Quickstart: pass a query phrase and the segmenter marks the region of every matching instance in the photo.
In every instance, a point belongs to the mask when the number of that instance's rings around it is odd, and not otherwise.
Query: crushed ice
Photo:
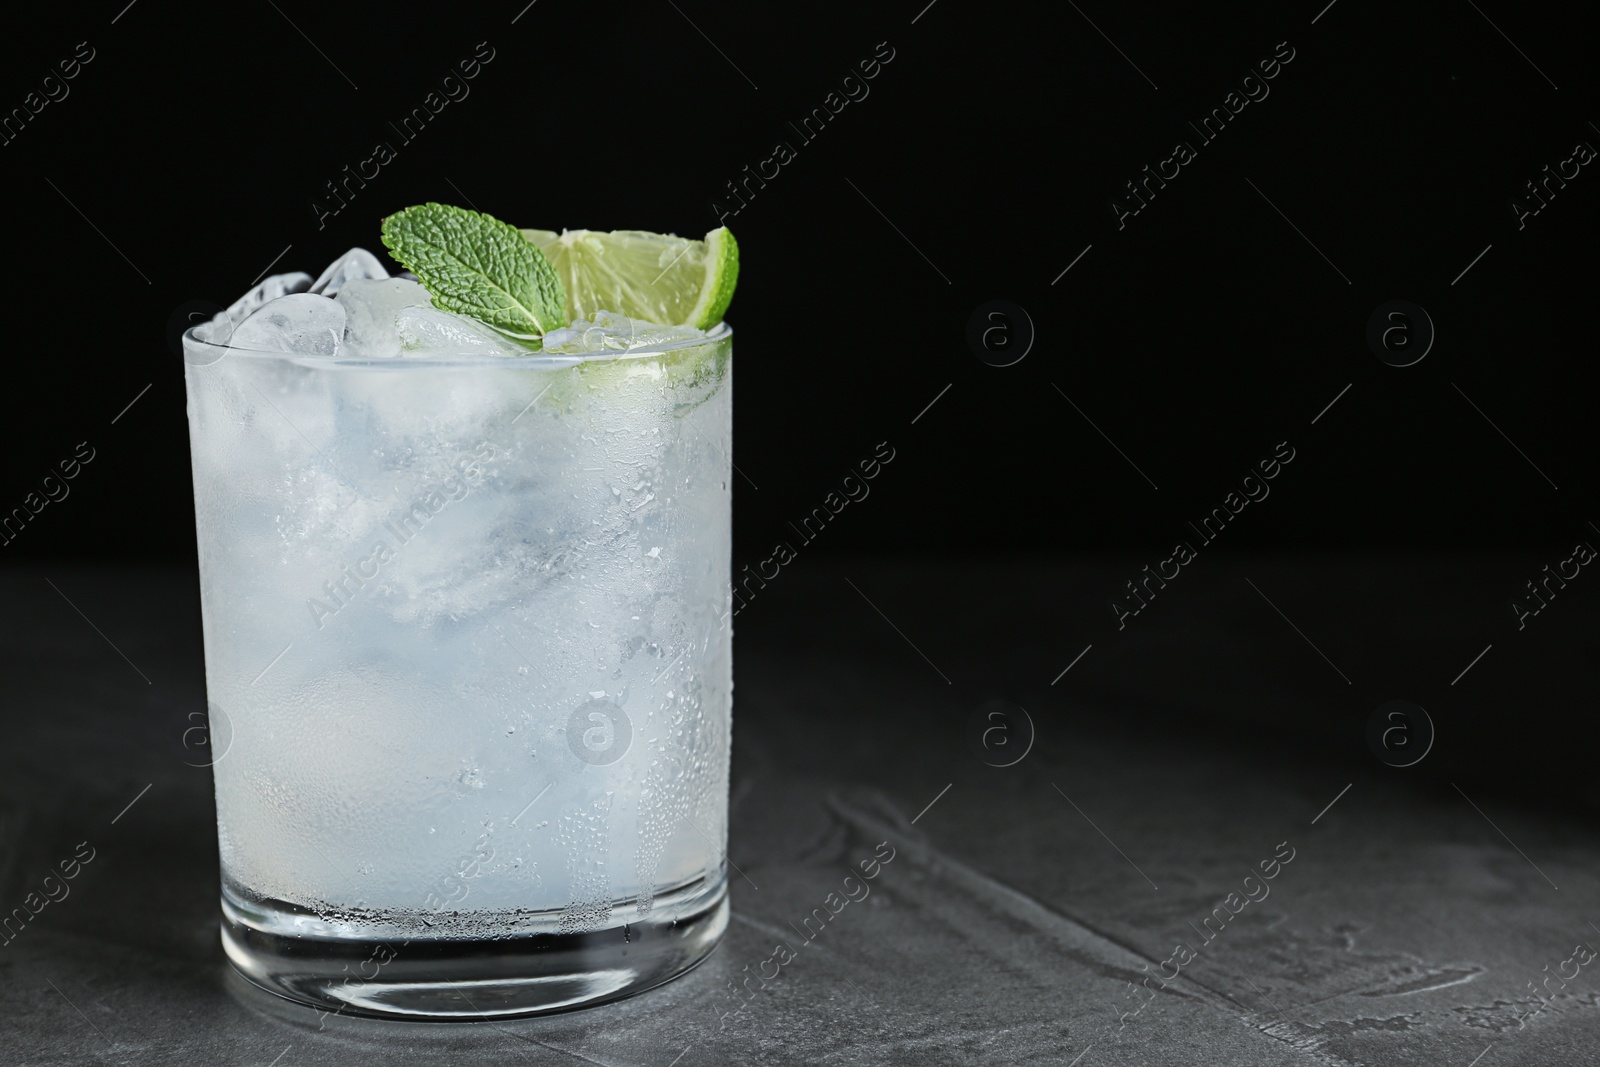
[[[301,272],[270,276],[195,332],[201,340],[234,348],[361,359],[411,357],[526,356],[535,353],[475,319],[434,308],[425,288],[406,271],[392,276],[374,254],[355,247],[336,259],[316,280]],[[691,343],[705,336],[703,332],[686,326],[663,326],[601,310],[592,321],[581,320],[546,334],[542,352],[552,356],[580,357]]]

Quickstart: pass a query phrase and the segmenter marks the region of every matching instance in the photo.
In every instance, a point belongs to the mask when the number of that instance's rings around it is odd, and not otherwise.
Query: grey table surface
[[[210,781],[182,740],[204,698],[195,577],[181,570],[2,570],[6,672],[0,776],[0,910],[9,911],[83,841],[95,852],[70,889],[0,949],[0,1063],[29,1067],[64,1064],[590,1063],[690,1067],[703,1063],[1452,1064],[1600,1063],[1600,966],[1586,967],[1540,1002],[1529,984],[1571,968],[1577,943],[1600,944],[1600,841],[1587,778],[1595,736],[1560,732],[1592,707],[1593,612],[1575,608],[1515,654],[1491,589],[1526,560],[1215,559],[1139,624],[1119,632],[1103,603],[1119,587],[1128,560],[836,563],[813,559],[763,593],[737,622],[730,929],[715,954],[686,977],[616,1004],[544,1018],[487,1023],[405,1024],[318,1015],[251,989],[234,976],[219,951],[215,830]],[[1392,769],[1361,750],[1360,725],[1377,699],[1425,690],[1440,732],[1435,751],[1415,768]],[[865,900],[849,905],[759,993],[736,999],[729,989],[755,968],[883,841],[895,850]],[[1037,735],[1020,763],[987,767],[963,740],[974,707],[994,695],[1027,707]],[[1197,927],[1261,861],[1293,850],[1262,900],[1247,903],[1207,942]],[[1554,715],[1544,750],[1506,742],[1506,770],[1482,765],[1495,731]],[[1180,941],[1193,952],[1164,990],[1140,995],[1134,983],[1169,964]],[[1487,642],[1497,648],[1452,685],[1448,681]]]

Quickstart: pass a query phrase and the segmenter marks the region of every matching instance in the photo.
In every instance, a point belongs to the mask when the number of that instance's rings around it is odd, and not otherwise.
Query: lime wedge
[[[732,298],[738,274],[738,246],[731,232],[725,226],[709,232],[703,241],[641,231],[566,231],[558,235],[550,231],[523,229],[522,234],[546,255],[564,284],[568,321],[592,321],[601,309],[664,326],[683,325],[706,330],[720,322]]]

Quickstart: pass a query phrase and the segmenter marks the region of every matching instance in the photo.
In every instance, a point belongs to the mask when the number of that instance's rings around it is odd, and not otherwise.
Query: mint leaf
[[[478,319],[505,334],[524,340],[538,339],[549,331],[566,324],[562,283],[546,256],[514,228],[484,213],[431,202],[405,209],[382,220],[382,241],[395,260],[417,276],[438,308]]]

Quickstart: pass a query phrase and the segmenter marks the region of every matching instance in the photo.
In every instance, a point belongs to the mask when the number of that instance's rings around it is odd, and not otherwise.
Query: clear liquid
[[[650,916],[658,893],[723,879],[732,677],[729,623],[731,345],[727,339],[669,354],[561,370],[439,364],[344,367],[290,357],[237,356],[186,365],[223,878],[241,894],[325,916],[445,916],[484,931],[514,915],[551,915],[562,934],[607,929]]]

